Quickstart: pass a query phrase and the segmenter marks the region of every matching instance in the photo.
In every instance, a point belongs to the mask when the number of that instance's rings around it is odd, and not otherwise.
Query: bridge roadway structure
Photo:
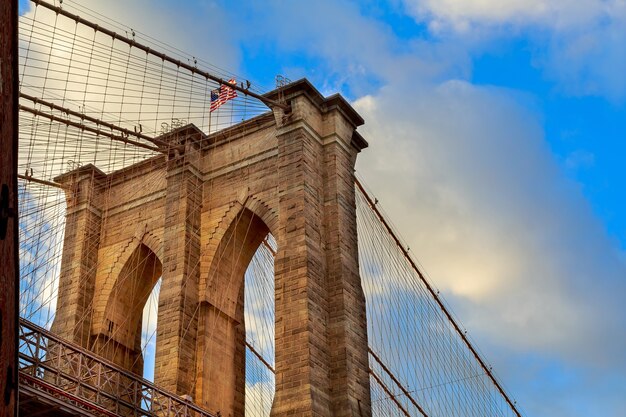
[[[150,382],[81,347],[60,338],[49,331],[21,318],[19,330],[19,345],[20,415],[29,417],[40,416],[46,417],[85,416],[110,417],[127,416],[216,417],[186,399],[159,388]]]

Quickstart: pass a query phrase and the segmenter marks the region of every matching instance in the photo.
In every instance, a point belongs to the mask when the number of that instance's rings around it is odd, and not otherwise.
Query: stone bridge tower
[[[271,416],[371,416],[365,300],[359,276],[355,206],[354,169],[357,154],[368,145],[355,129],[364,121],[340,95],[324,98],[307,80],[300,80],[267,95],[284,98],[292,108],[287,114],[278,109],[209,136],[190,124],[158,138],[168,144],[164,154],[108,174],[89,164],[54,179],[67,188],[67,220],[56,318],[52,330],[61,336],[91,350],[133,372],[141,374],[141,311],[156,281],[162,277],[157,326],[155,384],[180,395],[190,395],[196,403],[223,416],[243,416],[245,383],[245,329],[243,310],[244,273],[257,248],[269,232],[275,237],[278,249],[275,258],[275,349],[276,390]]]

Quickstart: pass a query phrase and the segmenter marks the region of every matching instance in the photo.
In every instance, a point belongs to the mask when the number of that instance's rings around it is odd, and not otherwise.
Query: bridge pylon
[[[68,205],[57,314],[52,329],[56,333],[134,373],[141,374],[141,311],[155,283],[161,276],[156,344],[155,384],[224,416],[243,416],[245,396],[245,327],[243,299],[245,270],[258,247],[270,232],[278,243],[275,259],[275,355],[276,389],[271,416],[371,416],[365,299],[359,274],[356,221],[354,168],[358,153],[368,145],[356,130],[364,121],[340,95],[324,97],[306,80],[300,80],[267,94],[267,98],[280,98],[290,107],[288,111],[279,108],[208,136],[193,125],[183,126],[159,136],[163,154],[107,174],[92,165],[81,167],[55,179],[65,187]]]

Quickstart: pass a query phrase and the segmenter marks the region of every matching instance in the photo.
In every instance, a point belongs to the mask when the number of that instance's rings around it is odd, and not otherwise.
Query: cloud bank
[[[461,306],[465,322],[499,343],[521,350],[544,350],[556,356],[565,356],[575,362],[584,361],[595,365],[623,363],[619,353],[626,347],[626,339],[617,335],[624,324],[620,316],[620,302],[608,294],[626,294],[623,281],[626,265],[620,260],[617,246],[607,238],[602,226],[595,218],[577,186],[564,178],[545,143],[537,117],[515,101],[507,92],[492,88],[480,88],[463,81],[453,80],[435,86],[424,86],[407,91],[406,87],[387,86],[378,95],[363,97],[354,104],[369,122],[364,130],[371,143],[371,149],[360,156],[358,167],[383,203],[435,283],[455,299],[455,305]],[[603,341],[612,338],[615,346],[606,348]],[[599,349],[611,354],[602,358],[596,357]]]
[[[430,18],[433,25],[451,25],[458,30],[467,30],[471,24],[487,24],[496,25],[500,24],[517,25],[534,24],[559,28],[583,24],[606,15],[610,15],[624,5],[622,0],[511,0],[498,2],[487,0],[406,0],[405,3],[409,11],[417,18]]]
[[[598,95],[622,103],[626,97],[626,81],[622,75],[626,72],[626,50],[623,46],[626,41],[626,2],[622,0],[522,0],[496,1],[482,0],[404,0],[404,6],[417,22],[425,22],[434,35],[464,43],[468,38],[479,44],[522,34],[528,37],[531,41],[536,66],[542,69],[547,77],[556,82],[562,91],[571,95]]]

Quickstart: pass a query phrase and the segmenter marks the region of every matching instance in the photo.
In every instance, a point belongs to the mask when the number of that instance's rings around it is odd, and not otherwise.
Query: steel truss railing
[[[50,332],[26,320],[20,319],[19,361],[20,379],[25,389],[40,391],[42,395],[52,396],[56,399],[94,415],[112,416],[155,417],[215,417],[187,400],[159,388],[153,384],[78,346],[63,340]]]

